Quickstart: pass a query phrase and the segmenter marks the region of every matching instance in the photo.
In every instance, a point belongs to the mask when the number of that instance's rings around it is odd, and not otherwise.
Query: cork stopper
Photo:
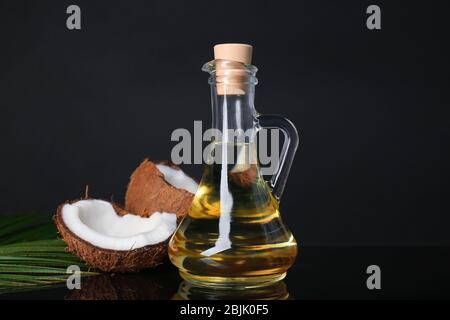
[[[214,46],[214,60],[227,60],[234,61],[246,64],[251,64],[252,52],[252,46],[247,44],[229,43],[224,44],[219,44]]]
[[[226,43],[228,44],[219,44],[214,47],[214,53],[216,76],[216,83],[217,93],[220,95],[245,95],[249,75],[247,70],[245,64],[251,64],[252,52],[252,46],[247,44]]]

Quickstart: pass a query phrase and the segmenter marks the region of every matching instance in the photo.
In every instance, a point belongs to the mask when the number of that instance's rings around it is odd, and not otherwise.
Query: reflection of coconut
[[[69,300],[131,300],[144,299],[153,300],[170,298],[170,292],[164,287],[160,285],[153,279],[147,275],[143,274],[104,274],[96,276],[90,277],[83,281],[80,290],[75,290],[65,298]]]
[[[241,187],[246,188],[250,187],[251,185],[255,183],[257,176],[257,168],[255,164],[252,164],[241,168],[237,166],[235,166],[235,168],[229,172],[229,175],[232,181]]]
[[[146,159],[132,175],[127,193],[127,207],[125,211],[116,205],[102,200],[88,199],[66,203],[59,206],[54,219],[61,236],[67,244],[69,249],[93,267],[106,272],[121,272],[136,271],[160,264],[167,252],[167,244],[170,237],[176,229],[177,224],[187,212],[197,186],[196,182],[177,168],[163,163],[156,165]]]
[[[257,163],[256,159],[255,149],[253,145],[248,144],[238,145],[238,151],[237,156],[236,163],[230,171],[229,176],[234,183],[243,188],[248,188],[256,182],[258,173],[257,167],[256,163]]]

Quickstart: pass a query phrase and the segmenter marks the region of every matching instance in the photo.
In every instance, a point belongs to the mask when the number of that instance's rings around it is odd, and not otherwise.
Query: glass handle
[[[299,135],[296,128],[292,122],[283,116],[277,115],[258,115],[259,125],[261,128],[270,129],[279,129],[284,135],[284,143],[281,151],[279,163],[276,171],[269,182],[269,184],[273,192],[277,199],[280,199],[283,193],[295,155],[299,142]]]

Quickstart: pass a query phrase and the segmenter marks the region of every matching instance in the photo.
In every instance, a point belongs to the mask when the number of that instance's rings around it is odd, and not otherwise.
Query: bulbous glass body
[[[297,252],[297,244],[292,234],[283,223],[279,211],[279,199],[284,187],[298,142],[298,136],[294,126],[285,118],[278,116],[260,116],[254,108],[254,89],[256,84],[255,67],[234,62],[216,60],[205,65],[203,69],[211,74],[210,80],[213,115],[212,127],[221,132],[221,136],[215,136],[210,146],[211,156],[207,163],[197,192],[188,213],[169,242],[169,256],[173,264],[179,268],[182,278],[195,285],[231,288],[242,287],[247,288],[269,285],[284,278],[289,267],[294,263]],[[279,168],[269,183],[264,180],[257,159],[256,133],[263,127],[280,128],[285,135],[285,144],[282,150]]]

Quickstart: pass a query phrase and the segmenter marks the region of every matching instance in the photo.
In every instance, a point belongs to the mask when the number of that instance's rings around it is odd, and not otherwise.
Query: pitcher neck
[[[229,142],[253,142],[258,128],[257,113],[254,106],[255,90],[257,79],[255,75],[257,70],[254,66],[232,61],[222,60],[214,60],[204,65],[203,70],[210,74],[209,83],[211,87],[212,121],[212,129],[218,129],[222,134],[223,140]]]

